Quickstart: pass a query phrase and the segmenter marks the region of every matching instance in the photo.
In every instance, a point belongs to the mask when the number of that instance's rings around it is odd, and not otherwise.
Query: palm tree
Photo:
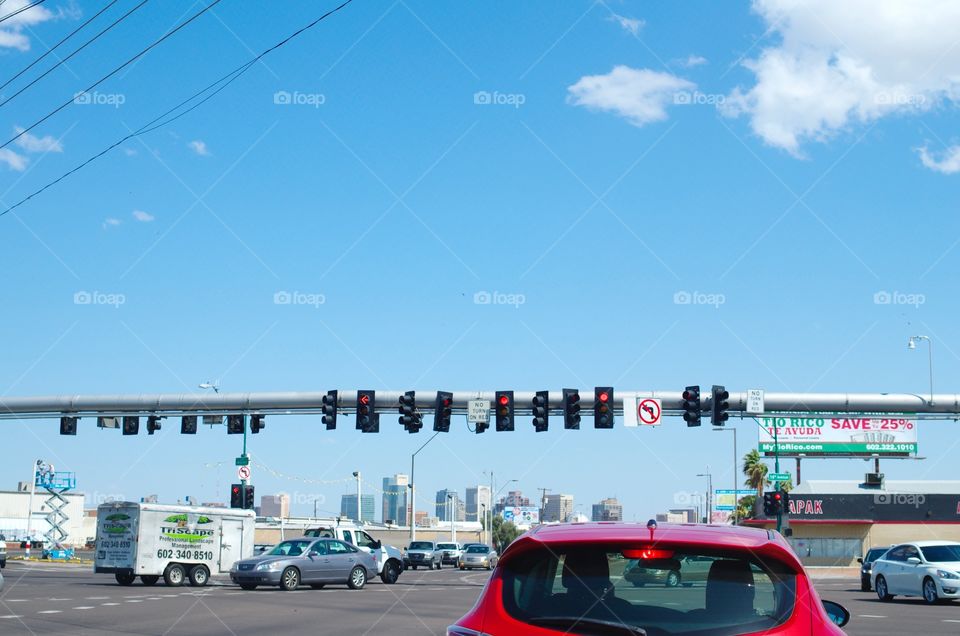
[[[767,479],[768,469],[767,465],[763,461],[757,449],[752,449],[743,457],[743,473],[746,477],[745,481],[745,485],[755,490],[758,498],[762,498],[765,488],[771,482]]]
[[[754,509],[757,501],[757,497],[753,495],[749,495],[738,499],[737,504],[736,517],[731,513],[731,519],[736,518],[742,520],[754,518]]]

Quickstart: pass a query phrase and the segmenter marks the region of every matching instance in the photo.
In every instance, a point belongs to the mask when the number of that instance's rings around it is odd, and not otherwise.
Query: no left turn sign
[[[237,472],[239,479],[243,480],[247,480],[251,477],[251,472],[249,466],[239,466]]]
[[[659,425],[662,411],[662,406],[659,399],[649,398],[639,400],[637,408],[637,415],[639,420],[642,424],[654,426]]]

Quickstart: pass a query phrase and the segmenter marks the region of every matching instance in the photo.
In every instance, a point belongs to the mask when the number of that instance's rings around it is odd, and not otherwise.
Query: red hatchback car
[[[840,629],[849,619],[849,613],[838,604],[821,601],[794,552],[778,533],[760,529],[730,526],[657,524],[652,521],[646,525],[604,522],[539,526],[517,539],[504,553],[474,608],[447,630],[448,636],[545,636],[553,634],[653,636],[678,635],[696,636],[754,634],[776,635],[843,635]],[[679,571],[680,580],[677,586],[635,586],[622,577],[628,562],[651,570]],[[683,577],[684,569],[693,567],[707,575]]]

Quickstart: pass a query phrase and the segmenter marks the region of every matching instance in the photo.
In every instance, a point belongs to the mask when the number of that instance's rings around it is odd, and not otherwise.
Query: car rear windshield
[[[437,545],[438,549],[449,550],[454,550],[458,549],[458,548],[457,544],[451,543],[441,543]]]
[[[865,561],[870,562],[876,561],[878,559],[889,549],[887,548],[875,548],[869,550],[866,556]]]
[[[431,542],[415,541],[410,544],[409,549],[414,550],[433,550],[433,545]]]
[[[960,562],[960,546],[947,544],[948,545],[925,546],[920,548],[924,556],[926,561],[933,562]]]
[[[471,546],[467,548],[466,552],[472,554],[484,554],[488,552],[488,548],[485,546]]]
[[[644,629],[654,633],[685,634],[736,634],[767,630],[785,622],[794,610],[796,591],[796,574],[787,566],[776,561],[762,561],[748,552],[736,550],[711,551],[667,550],[646,554],[632,548],[613,544],[592,544],[588,546],[553,545],[524,553],[509,561],[502,573],[504,608],[513,618],[532,625],[577,633],[589,633],[605,624],[607,630],[619,626]]]

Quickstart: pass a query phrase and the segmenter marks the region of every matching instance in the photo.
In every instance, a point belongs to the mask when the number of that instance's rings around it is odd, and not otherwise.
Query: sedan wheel
[[[681,580],[680,573],[677,571],[670,571],[667,576],[665,583],[666,587],[676,587],[680,584]]]
[[[356,566],[351,572],[348,582],[348,586],[352,589],[362,589],[366,582],[366,572],[364,568],[360,566]]]
[[[300,582],[300,576],[299,572],[296,568],[291,566],[286,568],[281,575],[280,588],[285,591],[291,591],[296,590]]]
[[[880,600],[885,602],[890,601],[893,597],[893,595],[889,594],[886,582],[884,576],[878,576],[875,583],[876,593],[879,599]]]
[[[939,598],[935,582],[930,578],[925,578],[923,584],[923,595],[924,601],[928,604],[936,604],[939,600]]]

